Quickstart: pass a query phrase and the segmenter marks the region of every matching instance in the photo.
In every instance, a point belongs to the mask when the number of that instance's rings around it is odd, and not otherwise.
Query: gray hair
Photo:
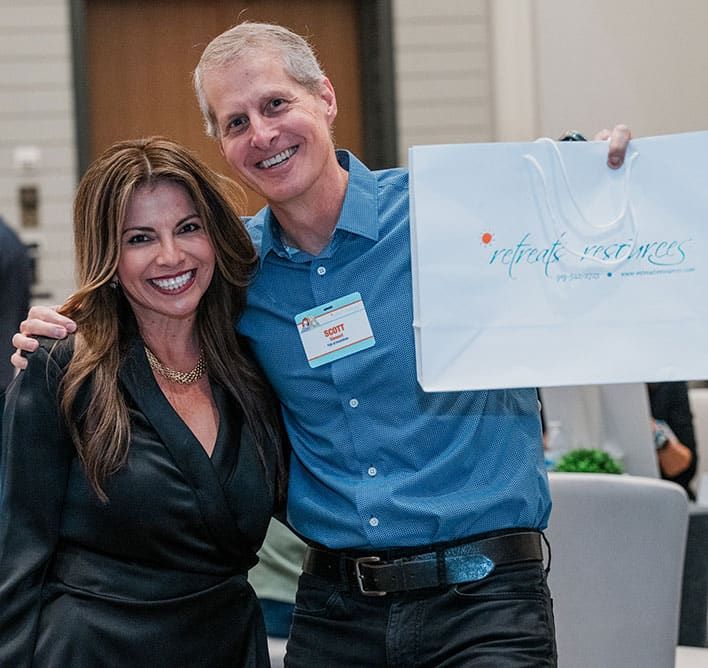
[[[250,53],[268,51],[278,54],[288,75],[312,93],[316,93],[325,75],[311,45],[302,37],[282,26],[267,23],[243,22],[227,30],[216,37],[207,45],[193,74],[193,84],[204,120],[206,133],[213,138],[218,138],[219,132],[214,113],[209,104],[204,91],[204,77],[207,72],[217,70]]]

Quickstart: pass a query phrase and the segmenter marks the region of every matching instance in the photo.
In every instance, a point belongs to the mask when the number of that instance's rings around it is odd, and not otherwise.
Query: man
[[[533,389],[425,394],[416,382],[413,338],[407,172],[399,169],[373,173],[347,151],[335,152],[330,131],[337,113],[336,94],[304,39],[278,26],[243,23],[217,37],[206,48],[195,73],[195,86],[208,129],[238,177],[266,198],[268,204],[249,224],[260,253],[260,269],[249,291],[249,307],[238,326],[277,391],[293,449],[288,510],[288,522],[309,543],[287,655],[288,666],[555,666],[553,619],[542,560],[541,537],[550,509],[536,393]],[[334,355],[312,344],[329,312],[348,308],[348,324],[367,334],[364,345],[334,346]],[[45,309],[33,311],[21,327],[24,334],[62,335],[74,325]],[[609,164],[621,165],[630,133],[624,126],[599,136],[610,139]],[[34,348],[26,336],[17,334],[13,342],[27,351]],[[316,316],[319,327],[297,326]]]

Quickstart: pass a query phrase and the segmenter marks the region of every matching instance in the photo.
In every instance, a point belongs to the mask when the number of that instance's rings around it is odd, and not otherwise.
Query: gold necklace
[[[150,367],[165,378],[170,381],[185,385],[194,383],[204,375],[206,368],[206,363],[203,350],[200,347],[200,355],[196,365],[191,371],[187,372],[176,371],[168,367],[158,360],[158,359],[146,345],[145,351]]]

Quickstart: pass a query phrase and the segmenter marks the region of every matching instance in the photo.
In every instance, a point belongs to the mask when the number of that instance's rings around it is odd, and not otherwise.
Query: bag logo
[[[671,273],[686,263],[687,257],[686,246],[693,240],[689,238],[680,240],[669,238],[635,243],[630,239],[624,241],[605,244],[589,244],[582,248],[580,254],[575,253],[569,254],[564,244],[565,233],[550,243],[535,243],[531,232],[527,232],[517,241],[501,247],[492,247],[492,241],[497,235],[487,231],[481,234],[482,244],[487,254],[486,263],[490,266],[504,266],[509,278],[516,279],[524,267],[542,267],[545,278],[558,277],[560,273],[569,267],[563,261],[570,256],[574,270],[592,269],[586,265],[598,260],[617,262],[627,266],[630,262],[656,269],[644,273]],[[624,275],[635,275],[637,271],[631,271],[624,265],[620,271],[597,272],[593,267],[592,273],[605,273],[609,278],[618,273]],[[681,267],[680,271],[694,271],[693,267],[689,268]]]

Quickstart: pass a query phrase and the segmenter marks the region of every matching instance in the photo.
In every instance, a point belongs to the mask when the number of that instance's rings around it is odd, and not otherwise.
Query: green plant
[[[621,474],[623,471],[622,466],[605,451],[598,449],[577,449],[570,451],[561,457],[554,469],[558,472],[608,473],[613,474]]]

